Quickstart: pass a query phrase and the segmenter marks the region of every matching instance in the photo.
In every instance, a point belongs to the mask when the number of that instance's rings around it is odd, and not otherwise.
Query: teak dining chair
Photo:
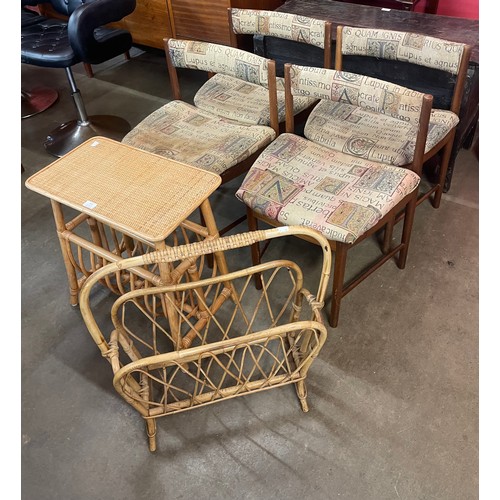
[[[331,67],[331,22],[285,13],[262,10],[229,8],[228,19],[232,47],[241,46],[240,38],[260,35],[288,40],[296,45],[314,48],[323,51],[325,67]],[[195,105],[199,108],[236,121],[251,124],[270,125],[269,100],[265,89],[257,84],[242,85],[240,80],[230,75],[219,73],[208,80],[199,90],[194,99]],[[297,97],[294,101],[294,113],[297,120],[304,121],[317,100],[306,97]],[[285,110],[284,80],[279,76],[276,80],[277,88],[278,120],[280,124],[280,130],[284,131]],[[277,66],[276,72],[283,74],[283,69]],[[295,62],[291,51],[289,62]],[[264,52],[258,55],[271,59]]]
[[[275,138],[278,133],[276,105],[275,62],[236,48],[205,42],[170,39],[165,39],[165,48],[167,63],[174,99],[145,118],[124,137],[123,142],[148,151],[219,174],[224,182],[231,179],[247,170],[259,152]],[[268,110],[270,110],[270,126],[244,123],[200,108],[182,100],[177,68],[185,68],[207,72],[227,74],[238,80],[242,87],[249,83],[263,87],[266,91]]]
[[[471,49],[468,45],[423,35],[416,33],[345,26],[337,26],[335,69],[343,70],[350,59],[365,60],[377,77],[421,91],[423,83],[418,87],[411,75],[424,66],[431,79],[425,84],[426,92],[431,93],[434,98],[424,152],[424,163],[440,154],[436,179],[431,180],[431,187],[421,184],[418,205],[430,197],[434,208],[439,208],[456,130],[459,120],[459,115]],[[330,117],[326,127],[318,128],[317,140],[321,143],[320,136],[330,135],[328,146],[340,151],[348,150],[349,154],[360,155],[391,165],[405,166],[413,160],[413,145],[408,139],[412,134],[413,123],[400,124],[397,134],[392,134],[389,142],[384,135],[384,128],[369,110],[363,110],[348,102],[324,102],[322,106],[315,109],[314,113],[321,122],[325,114]],[[349,149],[349,143],[354,135],[369,146],[360,151]],[[390,66],[395,60],[399,64],[397,72]]]
[[[290,227],[235,235],[200,243],[175,247],[108,265],[95,272],[84,284],[80,297],[81,311],[88,330],[103,355],[112,365],[114,389],[145,419],[150,451],[156,451],[156,418],[170,414],[180,412],[227,399],[294,383],[303,412],[309,410],[305,382],[310,367],[325,341],[327,333],[321,317],[322,303],[330,272],[331,258],[328,242],[318,231],[300,227]],[[227,252],[262,241],[287,235],[301,235],[313,239],[321,248],[323,259],[316,296],[304,288],[304,278],[300,268],[294,261],[282,259],[247,268],[239,264],[236,270],[214,277],[129,292],[118,298],[111,307],[112,332],[104,334],[93,313],[92,292],[95,284],[119,271],[155,264],[166,265],[219,251]],[[156,303],[168,302],[171,313],[168,320],[164,315],[155,316]],[[256,295],[254,287],[249,284],[257,272],[261,278],[262,292]]]
[[[277,103],[275,65],[274,61],[231,47],[206,42],[171,39],[165,39],[165,50],[168,70],[174,98],[145,118],[124,137],[122,142],[220,175],[223,184],[246,172],[258,155],[279,133],[277,110]],[[242,88],[263,87],[267,100],[266,104],[270,117],[270,126],[246,123],[199,107],[189,103],[182,100],[177,68],[183,68],[211,73],[228,75],[237,80]],[[243,221],[244,217],[219,230],[221,235]]]
[[[294,131],[293,114],[293,100],[295,95],[307,95],[321,100],[317,107],[322,106],[324,102],[349,102],[363,110],[369,109],[378,121],[381,132],[388,138],[399,133],[398,126],[404,126],[408,121],[413,125],[407,138],[412,147],[413,161],[407,169],[377,162],[362,155],[354,155],[333,149],[318,139],[317,126],[329,126],[328,119],[335,123],[336,116],[323,115],[320,122],[313,110],[305,126],[305,138],[289,132],[282,134],[261,154],[247,174],[236,196],[248,206],[247,214],[250,231],[257,229],[257,218],[273,226],[298,225],[316,228],[328,239],[335,254],[330,323],[334,328],[338,323],[341,299],[375,270],[397,254],[397,267],[404,268],[406,263],[421,171],[432,101],[432,96],[362,75],[325,69],[285,64],[285,75],[287,131]],[[401,242],[391,248],[391,241],[385,239],[381,257],[349,283],[344,283],[347,251],[386,226],[400,210],[405,213]],[[369,151],[369,144],[355,137],[348,144],[350,151]],[[261,254],[259,244],[252,246],[253,264],[259,263]]]

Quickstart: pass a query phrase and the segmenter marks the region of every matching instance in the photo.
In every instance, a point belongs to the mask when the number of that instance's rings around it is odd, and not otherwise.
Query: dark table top
[[[479,63],[479,21],[469,19],[414,12],[402,10],[382,10],[381,8],[331,0],[287,0],[277,11],[292,13],[331,21],[333,25],[332,39],[336,39],[336,25],[343,25],[389,29],[419,33],[456,42],[469,44],[472,48],[471,61]]]

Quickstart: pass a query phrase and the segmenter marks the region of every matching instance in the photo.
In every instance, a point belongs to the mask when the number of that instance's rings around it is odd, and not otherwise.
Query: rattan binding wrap
[[[112,263],[91,274],[80,292],[80,305],[85,324],[104,357],[111,363],[114,375],[113,384],[118,393],[146,419],[150,451],[156,450],[156,418],[234,397],[294,383],[303,410],[308,411],[305,383],[308,370],[326,340],[326,330],[321,315],[331,264],[331,254],[327,240],[316,231],[303,227],[291,226],[229,236],[166,249]],[[316,241],[322,249],[323,264],[316,295],[304,288],[302,271],[294,261],[281,259],[203,279],[133,290],[118,297],[110,309],[114,329],[106,339],[92,313],[90,302],[92,287],[108,275],[128,269],[178,261],[193,264],[200,256],[247,247],[254,243],[288,235],[300,235]],[[257,291],[252,283],[256,275],[260,277],[262,289]],[[168,309],[168,316],[153,312]],[[280,294],[274,291],[279,284]]]

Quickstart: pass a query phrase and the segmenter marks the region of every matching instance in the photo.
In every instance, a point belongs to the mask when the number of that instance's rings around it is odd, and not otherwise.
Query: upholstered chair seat
[[[304,134],[310,140],[328,147],[337,151],[391,165],[402,166],[413,162],[414,143],[408,139],[416,136],[416,125],[410,122],[372,111],[366,108],[342,102],[323,100],[312,111],[305,125]],[[445,138],[448,133],[458,124],[459,118],[455,113],[447,110],[432,109],[425,149],[425,154]]]
[[[331,299],[330,326],[337,327],[342,298],[393,257],[397,257],[397,266],[405,268],[421,176],[424,152],[433,100],[433,96],[364,75],[322,68],[285,64],[286,130],[258,156],[235,196],[246,205],[249,230],[258,230],[258,220],[276,227],[296,225],[310,227],[325,235],[334,254],[334,269]],[[329,134],[341,127],[331,112],[322,117],[317,113],[305,122],[313,125],[306,137],[296,134],[292,106],[295,97],[315,97],[320,101],[345,102],[380,115],[379,136],[385,138],[400,134],[393,130],[411,124],[405,139],[413,150],[413,161],[402,167],[375,161],[367,155],[355,155],[331,148],[313,135],[319,135],[326,142]],[[351,249],[379,232],[383,231],[380,255],[356,274],[346,280],[347,253]],[[404,220],[400,243],[393,243],[392,229],[399,212]],[[252,247],[252,263],[259,264],[265,248],[255,243]],[[359,153],[364,148],[370,153],[363,140],[351,143]],[[324,136],[318,129],[320,125],[327,127]],[[330,119],[334,122],[330,127],[325,124]]]
[[[255,212],[284,225],[299,225],[311,227],[319,231],[330,240],[352,243],[374,226],[393,208],[418,187],[420,177],[413,171],[342,153],[293,134],[286,133],[280,135],[259,157],[235,195]]]
[[[175,100],[166,104],[149,115],[130,131],[122,140],[126,144],[213,172],[220,175],[230,168],[239,163],[270,143],[277,135],[272,128],[265,126],[252,126],[226,119],[200,109],[188,103],[179,100]]]
[[[470,56],[471,47],[465,44],[411,32],[364,28],[357,26],[337,26],[335,69],[341,71],[347,69],[343,64],[362,63],[364,58],[368,66],[375,68],[377,78],[408,87],[410,89],[421,90],[411,76],[421,69],[425,73],[429,68],[434,75],[431,93],[434,97],[433,101],[436,109],[432,109],[424,154],[424,161],[434,172],[421,187],[417,204],[429,199],[434,208],[438,208],[443,193],[457,126]],[[369,156],[400,165],[411,162],[405,142],[406,128],[402,127],[393,138],[387,138],[383,127],[371,118],[365,119],[370,114],[364,113],[361,119],[356,111],[356,116],[346,112],[347,119],[335,119],[335,128],[342,123],[344,129],[350,127],[351,131],[344,130],[343,133],[357,136],[360,128],[364,139],[363,147],[374,144]],[[344,147],[339,137],[339,145],[334,147]]]
[[[173,99],[147,116],[132,129],[122,140],[126,144],[196,167],[218,174],[223,184],[247,172],[260,152],[277,137],[279,130],[276,100],[276,67],[274,61],[240,49],[196,40],[164,39],[166,59]],[[252,124],[234,120],[197,107],[196,103],[186,102],[182,97],[177,67],[207,73],[215,76],[221,74],[239,80],[241,86],[252,85],[260,86],[267,97],[266,106],[271,115],[270,126]],[[219,227],[219,234],[225,233],[246,219],[245,213],[234,219],[231,214],[232,222],[224,227]]]
[[[268,90],[263,87],[231,76],[218,73],[211,78],[199,89],[194,98],[195,105],[199,108],[223,117],[252,125],[270,125],[269,99]],[[278,122],[285,122],[285,107],[284,78],[277,78]],[[300,113],[316,102],[316,99],[304,97],[294,100],[294,114]]]

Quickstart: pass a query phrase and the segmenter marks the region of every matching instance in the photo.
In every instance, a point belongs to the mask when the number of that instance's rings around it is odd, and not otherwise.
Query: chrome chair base
[[[125,120],[119,117],[104,115],[90,116],[87,121],[83,121],[75,120],[64,123],[52,131],[44,142],[44,146],[47,152],[57,157],[61,157],[87,140],[95,136],[102,136],[119,141],[131,130],[130,124]]]
[[[21,90],[21,118],[24,119],[45,111],[56,102],[59,96],[58,92],[54,89],[47,87],[37,87],[29,91]]]

